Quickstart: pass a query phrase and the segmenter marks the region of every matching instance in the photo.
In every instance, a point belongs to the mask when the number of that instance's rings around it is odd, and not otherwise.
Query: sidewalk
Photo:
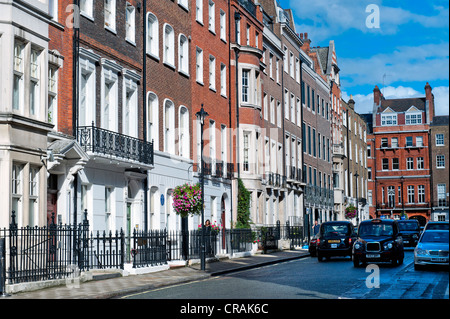
[[[178,267],[146,274],[125,276],[99,280],[94,280],[80,283],[78,287],[69,287],[65,285],[37,290],[38,291],[16,293],[4,298],[4,300],[15,299],[104,299],[113,298],[125,294],[130,294],[166,286],[208,279],[212,276],[222,275],[231,272],[243,270],[301,258],[309,256],[308,250],[297,249],[293,250],[278,251],[265,254],[257,254],[247,257],[229,258],[207,263],[205,271],[200,271],[200,264],[196,264],[189,266]]]

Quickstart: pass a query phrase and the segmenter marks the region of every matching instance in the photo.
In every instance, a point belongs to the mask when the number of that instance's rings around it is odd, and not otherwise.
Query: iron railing
[[[131,263],[133,268],[146,267],[166,264],[171,260],[185,260],[200,259],[202,250],[202,236],[201,229],[185,231],[178,230],[174,231],[160,230],[140,231],[136,230],[129,234],[125,234],[122,229],[112,232],[100,231],[90,232],[86,209],[82,223],[75,225],[56,224],[53,215],[48,226],[39,227],[18,227],[15,212],[12,212],[11,223],[8,229],[0,229],[0,237],[4,250],[1,273],[7,284],[14,284],[35,281],[42,281],[54,279],[63,279],[73,276],[75,271],[88,271],[94,269],[124,269],[125,263]],[[205,258],[213,258],[217,255],[251,251],[254,243],[259,242],[265,250],[271,248],[277,248],[279,239],[286,239],[291,241],[291,246],[302,244],[304,232],[302,226],[283,225],[278,224],[251,229],[222,229],[218,231],[207,228],[205,232]]]
[[[84,151],[89,151],[93,153],[108,155],[135,161],[147,164],[154,164],[153,147],[153,143],[149,142],[101,128],[95,127],[93,123],[91,126],[79,126],[77,132],[77,138],[80,145]]]

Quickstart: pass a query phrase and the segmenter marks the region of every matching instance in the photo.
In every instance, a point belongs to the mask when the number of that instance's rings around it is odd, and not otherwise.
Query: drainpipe
[[[238,83],[239,79],[239,49],[236,47],[234,48],[236,60],[235,84],[236,100],[236,126],[237,132],[236,136],[237,144],[236,151],[237,167],[238,179],[240,179],[240,154],[239,150],[240,148],[239,137],[240,133],[239,128],[239,87]],[[240,20],[241,19],[240,14],[239,12],[235,12],[234,16],[236,21]],[[235,38],[237,44],[237,39],[238,33],[237,28],[237,24],[235,21]]]
[[[231,98],[232,94],[231,85],[231,53],[229,49],[228,52],[228,89],[229,119],[229,149],[227,163],[232,163],[232,149],[233,151],[232,144],[232,111],[231,113],[232,107]],[[230,187],[230,228],[232,228],[233,216],[233,194],[232,187]],[[231,13],[230,15],[231,9],[230,0],[228,0],[228,25],[231,26]],[[231,29],[229,26],[228,31],[228,43],[231,43]],[[230,173],[230,184],[232,184],[232,176]],[[228,175],[229,174],[227,166],[226,170]],[[225,229],[225,220],[223,226]]]
[[[147,129],[146,122],[147,112],[146,105],[147,101],[146,96],[146,46],[147,35],[146,20],[146,0],[142,1],[142,12],[143,10],[142,19],[143,36],[142,63],[142,88],[143,122],[143,137],[144,143],[147,142]],[[148,227],[148,183],[149,171],[147,170],[147,176],[143,182],[144,194],[144,229],[146,232],[149,228]]]
[[[72,86],[72,133],[76,140],[77,139],[78,117],[78,90],[79,68],[79,39],[80,17],[79,10],[75,10],[74,22],[73,27],[73,37],[72,41],[73,49],[73,58],[72,75],[73,79]],[[79,8],[79,0],[74,0],[73,2],[74,8]]]
[[[300,104],[301,112],[301,139],[302,143],[301,148],[302,146],[301,157],[301,162],[302,168],[301,166],[302,176],[302,182],[303,182],[306,172],[303,171],[304,161],[304,156],[303,147],[305,141],[305,137],[303,135],[303,126],[304,128],[303,119],[303,97],[302,93],[303,93],[302,87],[303,89],[302,81],[303,77],[303,73],[302,69],[303,61],[300,53],[299,58],[300,56],[300,94],[301,106]],[[302,195],[303,201],[303,221],[305,222],[307,216],[305,204],[305,193],[303,188],[303,197]],[[307,236],[307,240],[309,246],[310,240],[310,230],[309,219],[308,217]]]

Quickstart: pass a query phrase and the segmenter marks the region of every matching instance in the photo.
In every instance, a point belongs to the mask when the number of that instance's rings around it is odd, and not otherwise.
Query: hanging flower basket
[[[356,211],[356,207],[351,204],[345,209],[345,218],[350,219],[355,218],[357,213]]]
[[[200,184],[192,185],[186,183],[186,184],[178,186],[174,189],[173,196],[173,207],[176,213],[182,217],[192,216],[201,214],[202,202]]]

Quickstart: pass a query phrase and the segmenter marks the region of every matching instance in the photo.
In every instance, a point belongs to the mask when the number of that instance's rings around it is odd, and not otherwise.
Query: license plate
[[[448,260],[445,258],[431,258],[431,261],[434,262],[444,262]]]
[[[328,240],[328,243],[340,243],[340,240]]]
[[[331,244],[331,248],[337,248],[337,244]]]
[[[366,258],[380,258],[380,254],[366,254]]]

